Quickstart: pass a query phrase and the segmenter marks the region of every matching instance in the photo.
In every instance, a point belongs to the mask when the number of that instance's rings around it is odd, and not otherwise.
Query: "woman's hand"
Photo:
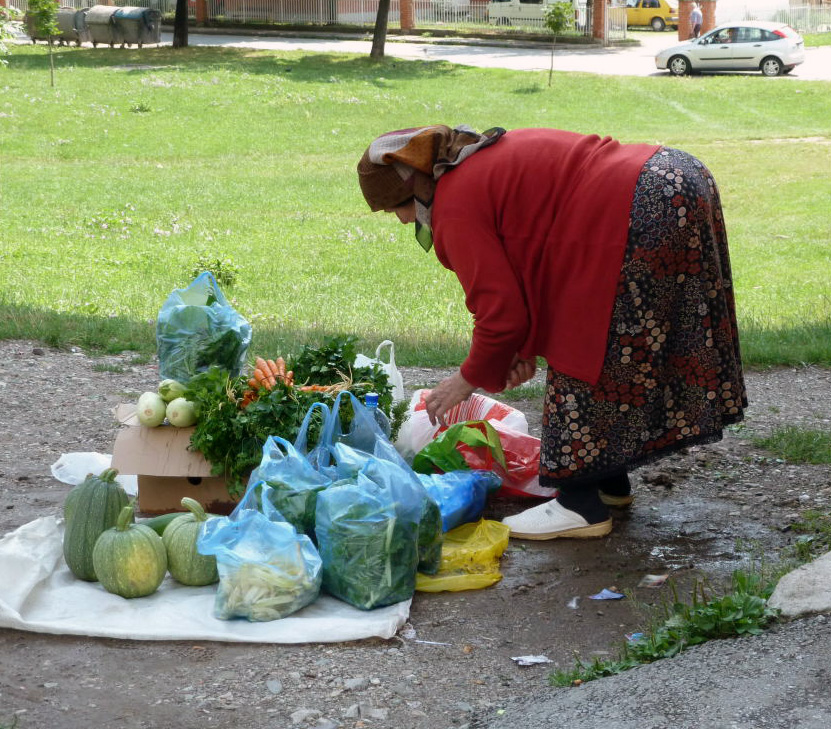
[[[536,358],[527,359],[523,359],[516,355],[515,356],[508,374],[505,389],[513,389],[533,378],[536,371]]]
[[[443,380],[425,396],[426,411],[432,425],[440,424],[446,425],[443,415],[450,409],[459,403],[465,400],[474,392],[475,388],[466,381],[459,371],[453,375]]]

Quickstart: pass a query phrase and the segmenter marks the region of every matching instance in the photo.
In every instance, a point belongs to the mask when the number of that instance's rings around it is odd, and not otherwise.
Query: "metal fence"
[[[301,25],[350,25],[366,28],[374,26],[379,0],[207,0],[207,19],[243,23],[267,23]],[[487,0],[414,0],[415,27],[419,29],[471,30],[494,27],[499,19],[489,16]],[[744,14],[745,19],[774,20],[787,23],[801,33],[831,32],[831,7],[806,5],[790,7],[764,13],[757,12],[752,5],[747,5]],[[623,0],[615,0],[606,11],[606,36],[609,41],[624,39],[626,35],[626,9]],[[115,0],[114,5],[123,6],[148,7],[161,10],[169,19],[175,13],[176,0]],[[578,36],[591,36],[591,3],[577,4],[576,27],[567,34]],[[543,32],[544,20],[530,17],[507,25],[499,24],[500,32],[521,34],[530,31]],[[400,26],[400,0],[391,0],[388,21],[391,28]],[[82,8],[97,4],[91,0],[60,0],[61,7]],[[28,0],[6,0],[9,6],[24,12],[28,6]],[[196,7],[194,0],[188,0],[189,16],[195,19]]]
[[[247,24],[264,23],[299,25],[349,25],[369,28],[374,26],[378,8],[378,0],[207,0],[207,19]],[[471,30],[496,27],[498,19],[489,17],[488,0],[413,0],[415,27],[419,29],[454,30]],[[169,19],[175,14],[176,0],[113,0],[115,6],[147,7],[158,9]],[[577,4],[575,28],[566,33],[575,36],[591,35],[591,0]],[[528,18],[505,25],[499,24],[501,33],[526,33],[530,30],[540,32],[545,29],[540,6],[539,18]],[[391,28],[400,27],[400,0],[390,0],[388,23]],[[97,4],[92,0],[59,0],[62,7],[82,8]],[[25,12],[29,0],[6,0],[10,6]],[[196,2],[188,0],[189,18],[196,19]]]
[[[771,19],[786,23],[796,30],[801,33],[822,33],[831,32],[831,6],[826,5],[820,6],[806,6],[790,7],[776,12]]]
[[[607,8],[606,17],[606,30],[605,37],[607,42],[626,39],[627,29],[627,15],[624,0],[620,0],[620,3],[614,3]]]

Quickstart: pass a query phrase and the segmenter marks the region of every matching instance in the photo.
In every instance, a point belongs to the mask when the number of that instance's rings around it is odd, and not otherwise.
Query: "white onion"
[[[136,412],[139,422],[143,425],[149,427],[155,427],[161,425],[165,418],[166,412],[166,404],[160,395],[156,392],[145,392],[138,399]]]
[[[194,425],[196,421],[195,404],[182,397],[178,397],[168,403],[166,410],[166,416],[171,425],[178,427],[188,427]]]

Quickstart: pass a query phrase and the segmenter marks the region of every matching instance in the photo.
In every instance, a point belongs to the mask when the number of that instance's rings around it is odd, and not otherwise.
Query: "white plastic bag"
[[[375,354],[375,358],[371,359],[365,355],[361,354],[357,354],[354,364],[355,367],[371,367],[380,366],[383,371],[387,374],[389,382],[393,389],[393,401],[404,400],[405,394],[403,382],[403,378],[396,366],[394,354],[394,343],[389,340],[385,340],[378,345]],[[389,346],[389,360],[386,364],[381,358],[381,351],[385,346]]]
[[[75,452],[73,453],[64,453],[56,462],[51,465],[51,470],[53,477],[62,482],[71,485],[77,485],[83,482],[87,475],[91,473],[98,474],[111,467],[112,455],[93,452]],[[137,492],[137,477],[133,475],[117,475],[116,480],[124,489],[129,496],[135,496]]]
[[[475,392],[466,400],[447,411],[444,416],[447,425],[474,420],[499,421],[507,427],[524,434],[528,434],[528,422],[523,412],[487,396]],[[406,419],[400,428],[395,445],[400,454],[410,463],[416,454],[444,429],[439,424],[431,425],[427,413],[424,399],[430,389],[422,389],[415,392],[410,401]]]

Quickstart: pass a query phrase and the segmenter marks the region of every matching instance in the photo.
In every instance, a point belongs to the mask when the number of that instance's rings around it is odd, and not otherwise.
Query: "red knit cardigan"
[[[551,368],[594,385],[602,368],[606,350],[608,330],[627,239],[634,188],[644,164],[660,147],[646,144],[622,144],[610,138],[549,129],[520,129],[507,132],[497,144],[481,150],[439,179],[432,211],[434,248],[440,262],[458,276],[474,321],[471,349],[460,370],[471,385],[493,392],[503,390],[513,356],[544,356]]]

